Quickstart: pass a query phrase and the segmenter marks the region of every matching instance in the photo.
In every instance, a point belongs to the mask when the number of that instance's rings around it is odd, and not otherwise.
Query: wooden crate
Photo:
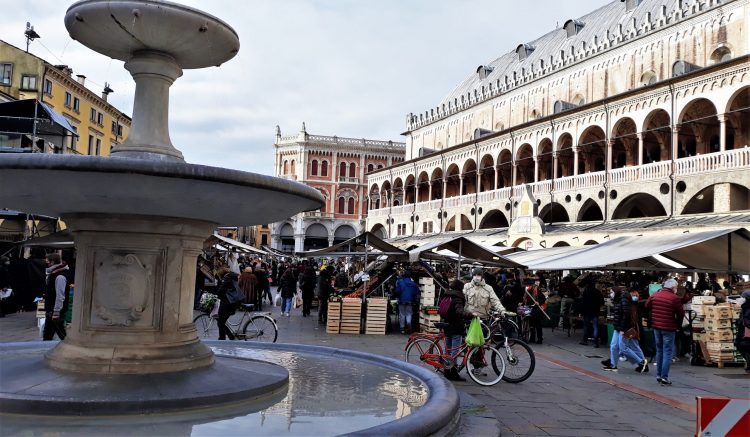
[[[709,306],[705,308],[706,316],[706,320],[713,320],[732,319],[732,312],[731,307],[727,304],[721,304],[723,305]]]
[[[360,334],[361,322],[362,302],[358,299],[343,299],[341,314],[340,329],[340,334]]]
[[[729,342],[733,341],[734,337],[733,333],[731,329],[719,329],[717,330],[707,331],[704,338],[710,342]]]
[[[370,298],[368,300],[365,330],[365,334],[385,335],[387,319],[387,310],[388,300],[381,298]]]
[[[733,322],[729,319],[722,319],[718,320],[712,319],[707,319],[705,323],[705,327],[707,331],[712,330],[731,328]]]
[[[341,309],[341,302],[328,302],[327,317],[326,332],[330,334],[338,334],[340,331]]]

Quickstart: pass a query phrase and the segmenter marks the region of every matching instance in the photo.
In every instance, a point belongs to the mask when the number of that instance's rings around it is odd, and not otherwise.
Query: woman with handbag
[[[225,267],[219,271],[219,275],[222,279],[216,293],[220,302],[218,314],[218,318],[219,340],[226,340],[226,336],[231,340],[236,339],[231,332],[226,326],[227,321],[236,311],[239,301],[234,300],[238,290],[244,295],[237,284],[238,275]]]
[[[636,371],[640,373],[649,372],[648,364],[638,343],[640,332],[639,328],[638,305],[639,295],[637,290],[626,291],[622,285],[613,288],[611,296],[614,304],[613,314],[614,318],[613,322],[614,328],[610,349],[610,359],[602,362],[604,370],[616,372],[620,354],[624,355],[627,360],[637,364]]]

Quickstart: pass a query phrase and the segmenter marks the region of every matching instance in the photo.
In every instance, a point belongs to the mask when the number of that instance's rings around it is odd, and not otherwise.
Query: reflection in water
[[[335,435],[365,429],[392,421],[413,413],[427,402],[428,390],[420,381],[395,370],[343,357],[290,352],[257,350],[234,347],[218,346],[213,348],[217,354],[238,358],[250,358],[278,364],[287,368],[290,376],[287,394],[282,400],[266,410],[250,414],[239,413],[248,409],[240,404],[234,405],[231,412],[226,408],[135,416],[105,417],[73,417],[0,415],[2,435],[56,435],[60,436],[103,435],[112,436],[152,435],[156,436],[179,435],[211,436],[222,435]],[[40,355],[46,348],[27,352]]]
[[[225,432],[270,435],[286,434],[301,435],[334,435],[363,429],[389,422],[413,413],[427,401],[428,390],[420,381],[396,371],[364,362],[336,357],[313,355],[301,353],[218,347],[213,350],[220,355],[257,359],[282,365],[290,372],[288,395],[279,403],[259,413],[223,421],[196,425],[193,429],[193,435],[213,435]]]

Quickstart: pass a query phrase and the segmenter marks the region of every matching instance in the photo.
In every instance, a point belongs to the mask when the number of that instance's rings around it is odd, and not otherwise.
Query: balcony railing
[[[279,176],[281,177],[281,178],[293,180],[297,180],[297,176],[294,174],[284,174]]]
[[[389,208],[381,208],[379,209],[373,209],[368,212],[368,216],[372,218],[377,218],[387,216],[389,212]]]
[[[337,180],[341,183],[355,184],[359,184],[359,178],[355,177],[339,176]]]
[[[314,211],[306,211],[308,212],[304,212],[304,217],[307,218],[316,218],[333,219],[334,215],[330,212]]]
[[[403,214],[408,212],[410,214],[413,209],[413,205],[409,204],[405,205],[394,206],[391,211],[391,215],[398,215]]]
[[[750,146],[739,149],[685,158],[675,160],[675,174],[681,176],[747,168],[750,169]],[[416,212],[436,210],[441,207],[448,208],[472,204],[476,201],[481,204],[497,201],[503,201],[511,198],[518,198],[523,195],[525,189],[523,185],[482,192],[477,195],[472,194],[447,198],[443,201],[439,199],[431,201],[416,203]],[[610,186],[649,181],[662,180],[670,176],[672,164],[671,159],[637,166],[614,169],[609,172]],[[548,194],[553,190],[557,192],[603,187],[607,176],[606,172],[601,171],[574,176],[568,176],[529,184],[535,196]],[[386,208],[369,212],[371,217],[388,214],[389,209]],[[399,209],[399,213],[411,211],[412,205],[408,204],[398,207],[394,207],[393,213],[399,208],[404,208],[404,212]]]

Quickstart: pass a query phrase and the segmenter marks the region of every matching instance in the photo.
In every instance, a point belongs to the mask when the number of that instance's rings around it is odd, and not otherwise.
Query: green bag
[[[465,341],[466,345],[472,347],[477,347],[482,346],[485,342],[484,336],[482,331],[480,319],[476,317],[472,320],[468,329]]]

